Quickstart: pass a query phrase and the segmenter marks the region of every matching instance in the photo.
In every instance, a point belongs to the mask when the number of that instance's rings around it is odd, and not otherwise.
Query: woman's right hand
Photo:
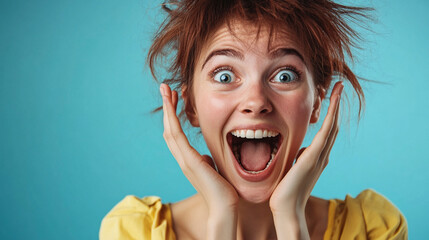
[[[207,239],[235,239],[236,233],[238,194],[229,182],[227,182],[214,168],[213,160],[207,155],[201,155],[192,147],[183,131],[179,120],[176,114],[178,99],[178,95],[176,91],[171,91],[170,87],[165,84],[161,84],[160,89],[163,101],[164,138],[170,150],[183,172],[187,178],[198,192],[205,200],[208,210]]]

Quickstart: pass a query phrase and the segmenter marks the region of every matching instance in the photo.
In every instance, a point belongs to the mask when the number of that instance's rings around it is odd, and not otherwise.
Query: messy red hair
[[[327,90],[335,76],[350,82],[358,96],[359,102],[359,114],[364,101],[364,93],[356,75],[351,70],[346,63],[346,58],[353,59],[351,49],[360,38],[359,34],[350,26],[349,22],[358,23],[369,16],[365,14],[372,8],[355,7],[342,5],[328,0],[174,0],[163,3],[163,9],[167,11],[168,15],[156,34],[148,55],[148,63],[153,76],[157,79],[155,68],[156,63],[160,60],[167,65],[170,76],[162,81],[179,90],[183,87],[192,90],[194,68],[199,55],[205,43],[224,24],[230,26],[230,22],[237,19],[253,23],[259,27],[266,26],[273,31],[282,31],[282,26],[286,28],[295,38],[303,49],[305,56],[309,57],[309,63],[313,73],[313,78],[318,89]],[[180,114],[183,115],[183,108]],[[188,94],[192,94],[191,90]]]

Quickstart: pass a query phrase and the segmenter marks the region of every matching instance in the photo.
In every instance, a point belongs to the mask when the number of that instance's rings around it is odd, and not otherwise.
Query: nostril
[[[258,113],[263,114],[270,112],[269,111],[269,110],[265,108],[266,109],[263,109]],[[251,113],[254,112],[250,109],[244,109],[243,112],[246,113]]]

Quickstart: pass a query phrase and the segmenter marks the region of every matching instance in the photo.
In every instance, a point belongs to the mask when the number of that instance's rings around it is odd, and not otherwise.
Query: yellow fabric
[[[371,190],[365,190],[355,198],[347,196],[345,200],[340,200],[336,199],[330,200],[328,221],[328,225],[324,237],[325,240],[347,240],[354,239],[358,240],[363,239],[379,240],[394,239],[407,239],[407,224],[405,219],[398,209],[384,197]],[[172,220],[170,208],[169,204],[162,204],[158,197],[147,197],[140,199],[133,196],[128,196],[110,211],[102,221],[99,236],[101,240],[118,239],[157,240],[174,240],[176,239],[172,226]]]
[[[156,240],[160,239],[165,240],[176,240],[175,235],[173,231],[171,213],[169,205],[162,204],[160,199],[157,197],[147,197],[140,199],[134,196],[128,196],[115,206],[105,217],[102,222],[99,234],[99,238],[103,240],[133,239],[136,240]]]
[[[372,190],[365,190],[359,194],[355,199],[347,195],[345,200],[340,200],[336,199],[330,200],[328,224],[324,237],[325,240],[331,239],[346,240],[352,239],[359,240],[363,239],[380,240],[397,240],[408,239],[408,232],[406,220],[399,210],[388,200],[381,195]]]

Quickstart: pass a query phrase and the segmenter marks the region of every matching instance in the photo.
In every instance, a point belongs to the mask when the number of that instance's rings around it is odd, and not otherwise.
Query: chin
[[[244,189],[236,188],[236,189],[241,199],[247,202],[255,204],[268,203],[272,194],[273,190],[272,188],[262,187],[260,189],[256,188],[252,188],[251,187],[247,188],[242,188]]]

